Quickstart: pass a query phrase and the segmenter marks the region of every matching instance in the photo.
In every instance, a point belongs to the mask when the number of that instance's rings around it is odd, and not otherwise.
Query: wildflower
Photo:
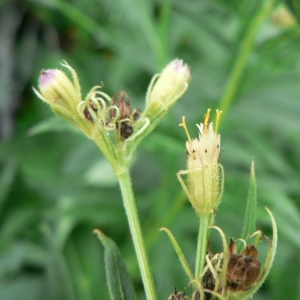
[[[218,133],[218,125],[222,111],[217,110],[216,119],[216,125],[214,130],[213,124],[210,120],[210,109],[208,109],[203,122],[197,126],[199,130],[199,139],[191,139],[185,122],[185,118],[183,117],[181,125],[186,132],[188,139],[186,143],[187,161],[187,170],[181,171],[178,174],[178,178],[191,203],[196,211],[200,215],[207,215],[213,213],[216,209],[220,201],[222,188],[220,186],[219,170],[220,166],[219,162],[220,148],[220,141],[221,137]],[[182,178],[182,175],[186,175],[188,185],[186,185]]]
[[[39,83],[38,90],[34,88],[34,91],[40,99],[50,105],[54,112],[63,117],[68,118],[76,118],[76,112],[78,103],[81,101],[81,95],[80,88],[77,76],[75,71],[65,62],[61,64],[71,71],[73,78],[73,84],[71,81],[62,70],[54,69],[42,70],[39,77]]]
[[[191,77],[189,68],[182,60],[176,59],[167,65],[164,69],[161,74],[155,75],[152,80],[148,89],[146,99],[146,109],[145,113],[148,117],[152,119],[157,117],[170,109],[182,95],[186,90]]]

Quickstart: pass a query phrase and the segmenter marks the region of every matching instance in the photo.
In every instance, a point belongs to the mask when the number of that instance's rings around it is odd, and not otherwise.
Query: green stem
[[[141,274],[147,299],[150,300],[156,300],[156,294],[152,275],[150,269],[150,267],[144,243],[141,227],[139,220],[133,192],[131,182],[129,170],[128,166],[120,166],[119,171],[121,172],[116,172],[118,177],[124,204],[129,226],[133,241]]]
[[[208,237],[209,233],[209,228],[211,220],[211,215],[200,216],[200,224],[197,243],[196,261],[195,274],[195,278],[198,279],[204,267],[205,263],[205,258],[206,254]]]
[[[257,34],[258,30],[262,24],[268,16],[276,0],[265,0],[260,9],[257,13],[252,19],[244,36],[244,39],[241,41],[240,50],[237,56],[226,86],[224,93],[218,106],[223,112],[225,114],[232,104],[239,87],[245,67],[249,57],[252,52],[255,38]]]

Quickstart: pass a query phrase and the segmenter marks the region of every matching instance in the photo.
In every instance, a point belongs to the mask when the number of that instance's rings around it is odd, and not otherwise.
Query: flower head
[[[222,111],[217,110],[216,125],[213,129],[213,124],[210,120],[210,109],[208,109],[203,122],[197,126],[199,130],[199,139],[191,139],[184,118],[180,125],[184,128],[188,137],[188,141],[186,142],[187,162],[187,170],[178,172],[178,177],[194,208],[199,215],[206,215],[211,213],[216,210],[220,200],[220,195],[222,190],[220,186],[219,173],[219,169],[220,141],[221,137],[218,133],[218,125]],[[187,176],[188,185],[187,187],[181,177],[183,175]]]
[[[76,90],[74,84],[70,80],[65,74],[65,73],[57,69],[49,69],[47,70],[42,70],[39,79],[39,89],[44,101],[51,105],[52,104],[56,104],[61,105],[67,107],[71,106],[74,104],[78,104],[81,99],[78,99]]]
[[[146,100],[147,104],[145,113],[149,118],[154,118],[161,114],[170,109],[186,90],[191,77],[190,72],[189,66],[181,60],[176,59],[171,62],[163,69],[162,73],[154,76],[151,82],[147,93]]]
[[[217,114],[216,129],[213,128],[213,124],[210,120],[210,109],[208,109],[206,114],[205,114],[203,123],[196,124],[199,130],[199,139],[192,139],[188,136],[189,138],[186,144],[187,153],[188,157],[187,163],[189,169],[198,168],[207,168],[212,166],[218,164],[218,161],[220,153],[220,142],[221,136],[217,133],[219,120],[222,112],[217,110]],[[186,129],[186,125],[182,125],[185,129]]]
[[[52,109],[58,114],[64,117],[69,118],[74,118],[76,113],[78,103],[81,101],[81,95],[80,88],[77,76],[75,71],[65,62],[61,64],[71,71],[73,78],[73,82],[69,79],[65,73],[58,69],[54,69],[42,70],[39,77],[38,83],[38,90],[34,88],[34,91],[38,97],[51,106]]]

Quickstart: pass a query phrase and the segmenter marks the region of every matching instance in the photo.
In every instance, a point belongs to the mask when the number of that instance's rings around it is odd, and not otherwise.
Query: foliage
[[[175,174],[185,167],[185,134],[178,126],[183,115],[187,116],[188,125],[199,123],[207,107],[218,108],[244,37],[261,1],[212,0],[196,1],[85,0],[4,1],[0,7],[1,112],[0,183],[0,299],[109,299],[104,270],[103,249],[92,232],[96,227],[115,241],[121,251],[137,292],[137,299],[145,298],[117,182],[110,167],[95,145],[53,115],[45,104],[37,99],[32,91],[42,68],[60,68],[59,61],[65,60],[76,69],[85,95],[92,86],[105,82],[104,91],[111,95],[123,88],[129,94],[133,107],[144,108],[145,93],[151,77],[171,60],[178,56],[191,66],[192,81],[187,92],[158,127],[140,144],[132,170],[132,181],[155,283],[160,299],[166,299],[172,293],[174,284],[179,290],[188,289],[185,275],[166,236],[156,229],[163,227],[169,227],[182,247],[189,265],[194,265],[195,250],[198,228],[197,217],[182,192]],[[299,55],[300,33],[298,24],[287,25],[280,17],[277,6],[259,28],[239,81],[233,104],[228,107],[220,130],[224,150],[220,159],[226,173],[224,195],[217,216],[216,224],[222,228],[228,237],[238,238],[242,231],[244,210],[247,197],[251,159],[255,158],[258,204],[257,227],[270,237],[271,229],[264,207],[268,206],[275,216],[279,230],[279,243],[275,263],[267,280],[253,299],[300,299],[299,280],[299,257],[300,205],[299,176],[300,126]],[[218,253],[219,237],[212,231],[212,248]],[[288,1],[293,13],[300,14],[295,1]],[[268,242],[261,242],[260,253],[267,253]]]

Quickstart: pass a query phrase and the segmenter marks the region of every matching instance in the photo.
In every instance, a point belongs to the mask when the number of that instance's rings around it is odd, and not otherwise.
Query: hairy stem
[[[205,263],[205,258],[206,254],[208,237],[209,233],[209,228],[211,221],[211,215],[205,215],[200,217],[200,224],[197,243],[196,262],[195,273],[195,277],[196,279],[200,277],[200,273],[201,273],[204,267]]]
[[[136,253],[139,266],[143,282],[147,300],[156,300],[156,294],[153,280],[147,255],[145,248],[141,227],[138,215],[131,183],[130,175],[128,167],[120,167],[119,172],[116,173],[118,177],[124,204],[125,209],[134,246]]]

